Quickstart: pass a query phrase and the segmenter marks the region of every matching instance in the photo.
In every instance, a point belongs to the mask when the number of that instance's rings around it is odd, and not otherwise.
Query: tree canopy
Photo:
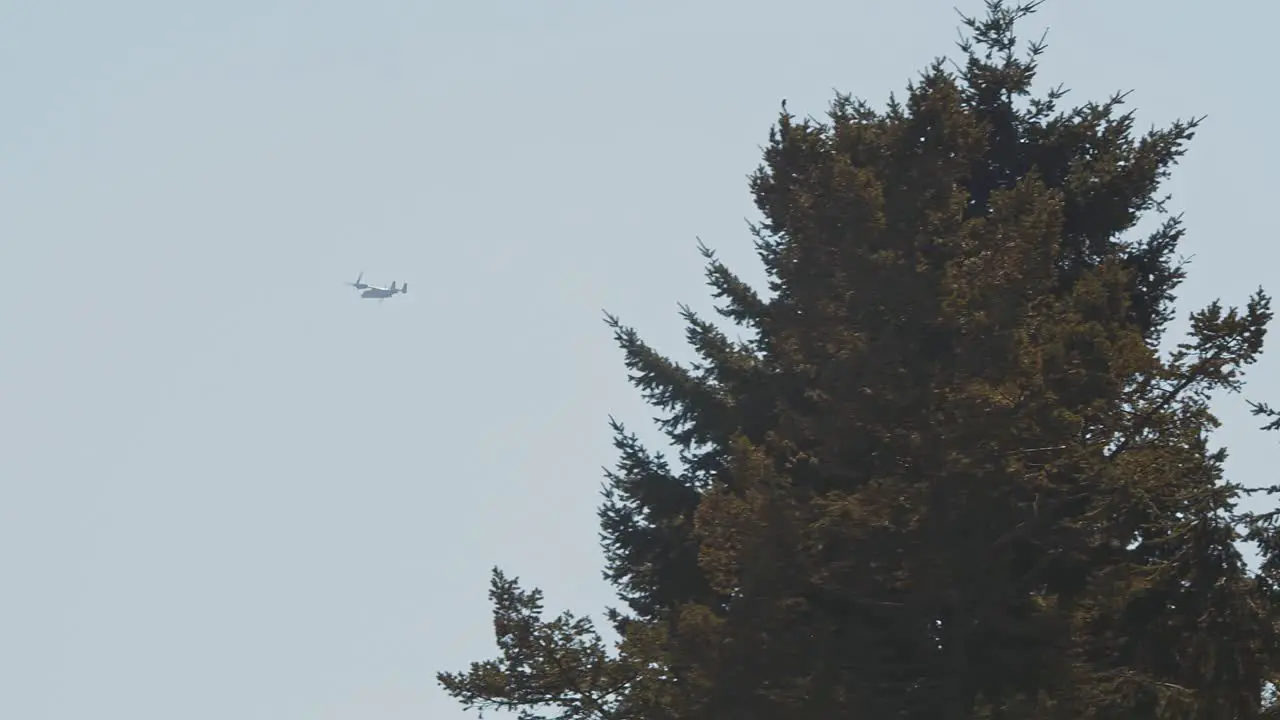
[[[621,641],[607,644],[591,621],[568,613],[546,618],[540,593],[495,570],[490,592],[499,657],[438,677],[448,692],[469,707],[514,710],[523,718],[647,720],[829,718],[1181,718],[1239,720],[1277,714],[1267,693],[1280,676],[1280,543],[1275,514],[1241,513],[1236,504],[1249,489],[1224,477],[1225,450],[1212,446],[1212,394],[1241,390],[1244,370],[1259,358],[1272,309],[1261,289],[1236,308],[1215,303],[1191,314],[1188,336],[1169,351],[1161,344],[1185,270],[1176,253],[1186,229],[1160,190],[1201,122],[1194,118],[1138,135],[1123,95],[1066,108],[1062,89],[1033,90],[1042,42],[1021,50],[1014,27],[1036,7],[992,1],[982,18],[967,18],[960,64],[937,60],[884,109],[838,94],[823,121],[798,119],[783,108],[750,186],[762,219],[751,231],[769,279],[767,294],[752,288],[704,248],[709,283],[723,317],[748,338],[735,341],[721,326],[686,309],[687,337],[699,360],[686,366],[667,359],[616,318],[609,318],[635,384],[658,409],[675,458],[650,449],[615,421],[618,466],[608,473],[600,516],[609,579],[626,607],[607,614]],[[1262,563],[1251,571],[1237,547],[1256,542]],[[1278,412],[1259,403],[1254,411],[1280,430]]]

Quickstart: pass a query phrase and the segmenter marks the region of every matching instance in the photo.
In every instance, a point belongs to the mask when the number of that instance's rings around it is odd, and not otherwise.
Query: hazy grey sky
[[[663,350],[685,356],[676,302],[708,308],[695,233],[747,276],[759,277],[743,218],[754,216],[746,183],[783,96],[793,112],[821,114],[835,87],[880,102],[939,54],[952,53],[958,19],[951,6],[980,13],[978,0],[654,2],[469,2],[224,0],[220,3],[0,1],[0,298],[0,717],[16,720],[444,720],[464,715],[435,685],[434,674],[493,654],[486,580],[494,563],[547,590],[549,605],[594,613],[613,599],[601,580],[595,511],[602,466],[612,463],[606,415],[640,426],[653,414],[629,387],[600,310],[617,312]],[[1028,38],[1050,27],[1046,82],[1066,81],[1076,102],[1131,88],[1142,126],[1208,112],[1209,119],[1170,187],[1187,218],[1195,261],[1182,297],[1185,310],[1219,296],[1235,304],[1260,284],[1280,293],[1280,256],[1274,237],[1277,99],[1266,56],[1280,13],[1275,3],[1054,0],[1025,26]],[[1222,403],[1235,477],[1264,482],[1280,459],[1280,448],[1231,397]],[[379,305],[342,286],[363,269],[369,282],[409,281],[410,293]],[[1280,402],[1280,346],[1253,373],[1252,394]]]

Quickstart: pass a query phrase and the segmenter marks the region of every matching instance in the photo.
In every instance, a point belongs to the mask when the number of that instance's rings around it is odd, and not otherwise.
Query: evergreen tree
[[[567,614],[544,620],[540,595],[495,571],[491,596],[501,657],[439,678],[467,706],[511,708],[527,718],[1182,718],[1240,720],[1266,712],[1268,683],[1280,680],[1280,542],[1273,515],[1235,512],[1243,488],[1222,478],[1225,451],[1210,446],[1212,392],[1240,390],[1243,368],[1258,359],[1271,310],[1261,290],[1241,310],[1214,304],[1192,315],[1189,338],[1167,354],[1159,346],[1184,269],[1174,257],[1185,228],[1158,192],[1199,123],[1186,120],[1136,137],[1122,97],[1063,110],[1061,89],[1032,94],[1040,42],[1020,56],[1013,26],[1035,8],[992,1],[983,19],[968,19],[963,67],[937,61],[884,110],[838,95],[825,122],[799,121],[784,108],[751,186],[763,220],[752,232],[770,280],[767,300],[706,251],[708,278],[724,317],[749,332],[750,341],[734,341],[714,324],[685,309],[689,340],[701,360],[688,368],[670,361],[610,317],[636,386],[667,414],[662,427],[677,452],[678,468],[615,423],[620,462],[608,478],[601,518],[610,579],[628,608],[609,615],[623,642],[611,652],[590,622]],[[1247,571],[1235,543],[1256,541],[1264,559],[1257,574]],[[1164,217],[1153,233],[1134,238],[1135,225],[1152,214]]]

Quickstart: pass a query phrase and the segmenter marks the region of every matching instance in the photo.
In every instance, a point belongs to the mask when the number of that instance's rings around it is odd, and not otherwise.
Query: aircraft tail
[[[390,286],[390,292],[394,295],[397,291],[397,285],[396,281],[393,281]]]
[[[404,283],[400,290],[401,293],[407,293],[408,286],[408,282]]]

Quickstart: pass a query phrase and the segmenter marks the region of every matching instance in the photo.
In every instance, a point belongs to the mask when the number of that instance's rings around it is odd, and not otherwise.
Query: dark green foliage
[[[1243,368],[1257,361],[1272,310],[1260,291],[1241,309],[1209,307],[1192,315],[1189,337],[1167,356],[1158,350],[1183,270],[1174,260],[1184,227],[1157,193],[1199,124],[1189,120],[1136,137],[1122,98],[1063,110],[1061,91],[1031,94],[1041,44],[1019,56],[1013,26],[1035,7],[990,2],[985,20],[967,20],[966,62],[953,73],[940,60],[882,112],[847,96],[836,97],[823,124],[782,114],[751,187],[764,220],[752,230],[771,285],[763,298],[703,249],[720,314],[750,334],[742,343],[685,308],[689,341],[700,360],[687,368],[668,360],[611,317],[633,381],[664,416],[662,427],[678,455],[678,469],[615,424],[620,463],[609,475],[601,515],[607,572],[629,610],[610,614],[623,642],[609,655],[589,624],[568,618],[545,624],[536,599],[496,576],[494,598],[502,660],[441,678],[450,692],[471,705],[559,711],[559,718],[1182,718],[1240,720],[1263,715],[1267,684],[1280,678],[1277,515],[1236,513],[1241,487],[1223,480],[1224,451],[1210,447],[1212,392],[1240,390]],[[1261,573],[1251,576],[1235,546],[1241,539],[1255,542],[1264,555]],[[1147,237],[1131,237],[1138,222],[1153,213],[1164,218]]]
[[[466,674],[441,673],[440,680],[445,688],[468,707],[482,706],[515,711],[522,720],[541,717],[530,709],[545,706],[557,708],[563,720],[601,717],[614,696],[625,690],[630,677],[620,676],[623,665],[610,660],[606,648],[587,620],[566,612],[550,621],[542,621],[543,604],[541,591],[522,591],[517,580],[509,579],[495,568],[489,596],[494,606],[494,632],[504,660],[473,663]]]

